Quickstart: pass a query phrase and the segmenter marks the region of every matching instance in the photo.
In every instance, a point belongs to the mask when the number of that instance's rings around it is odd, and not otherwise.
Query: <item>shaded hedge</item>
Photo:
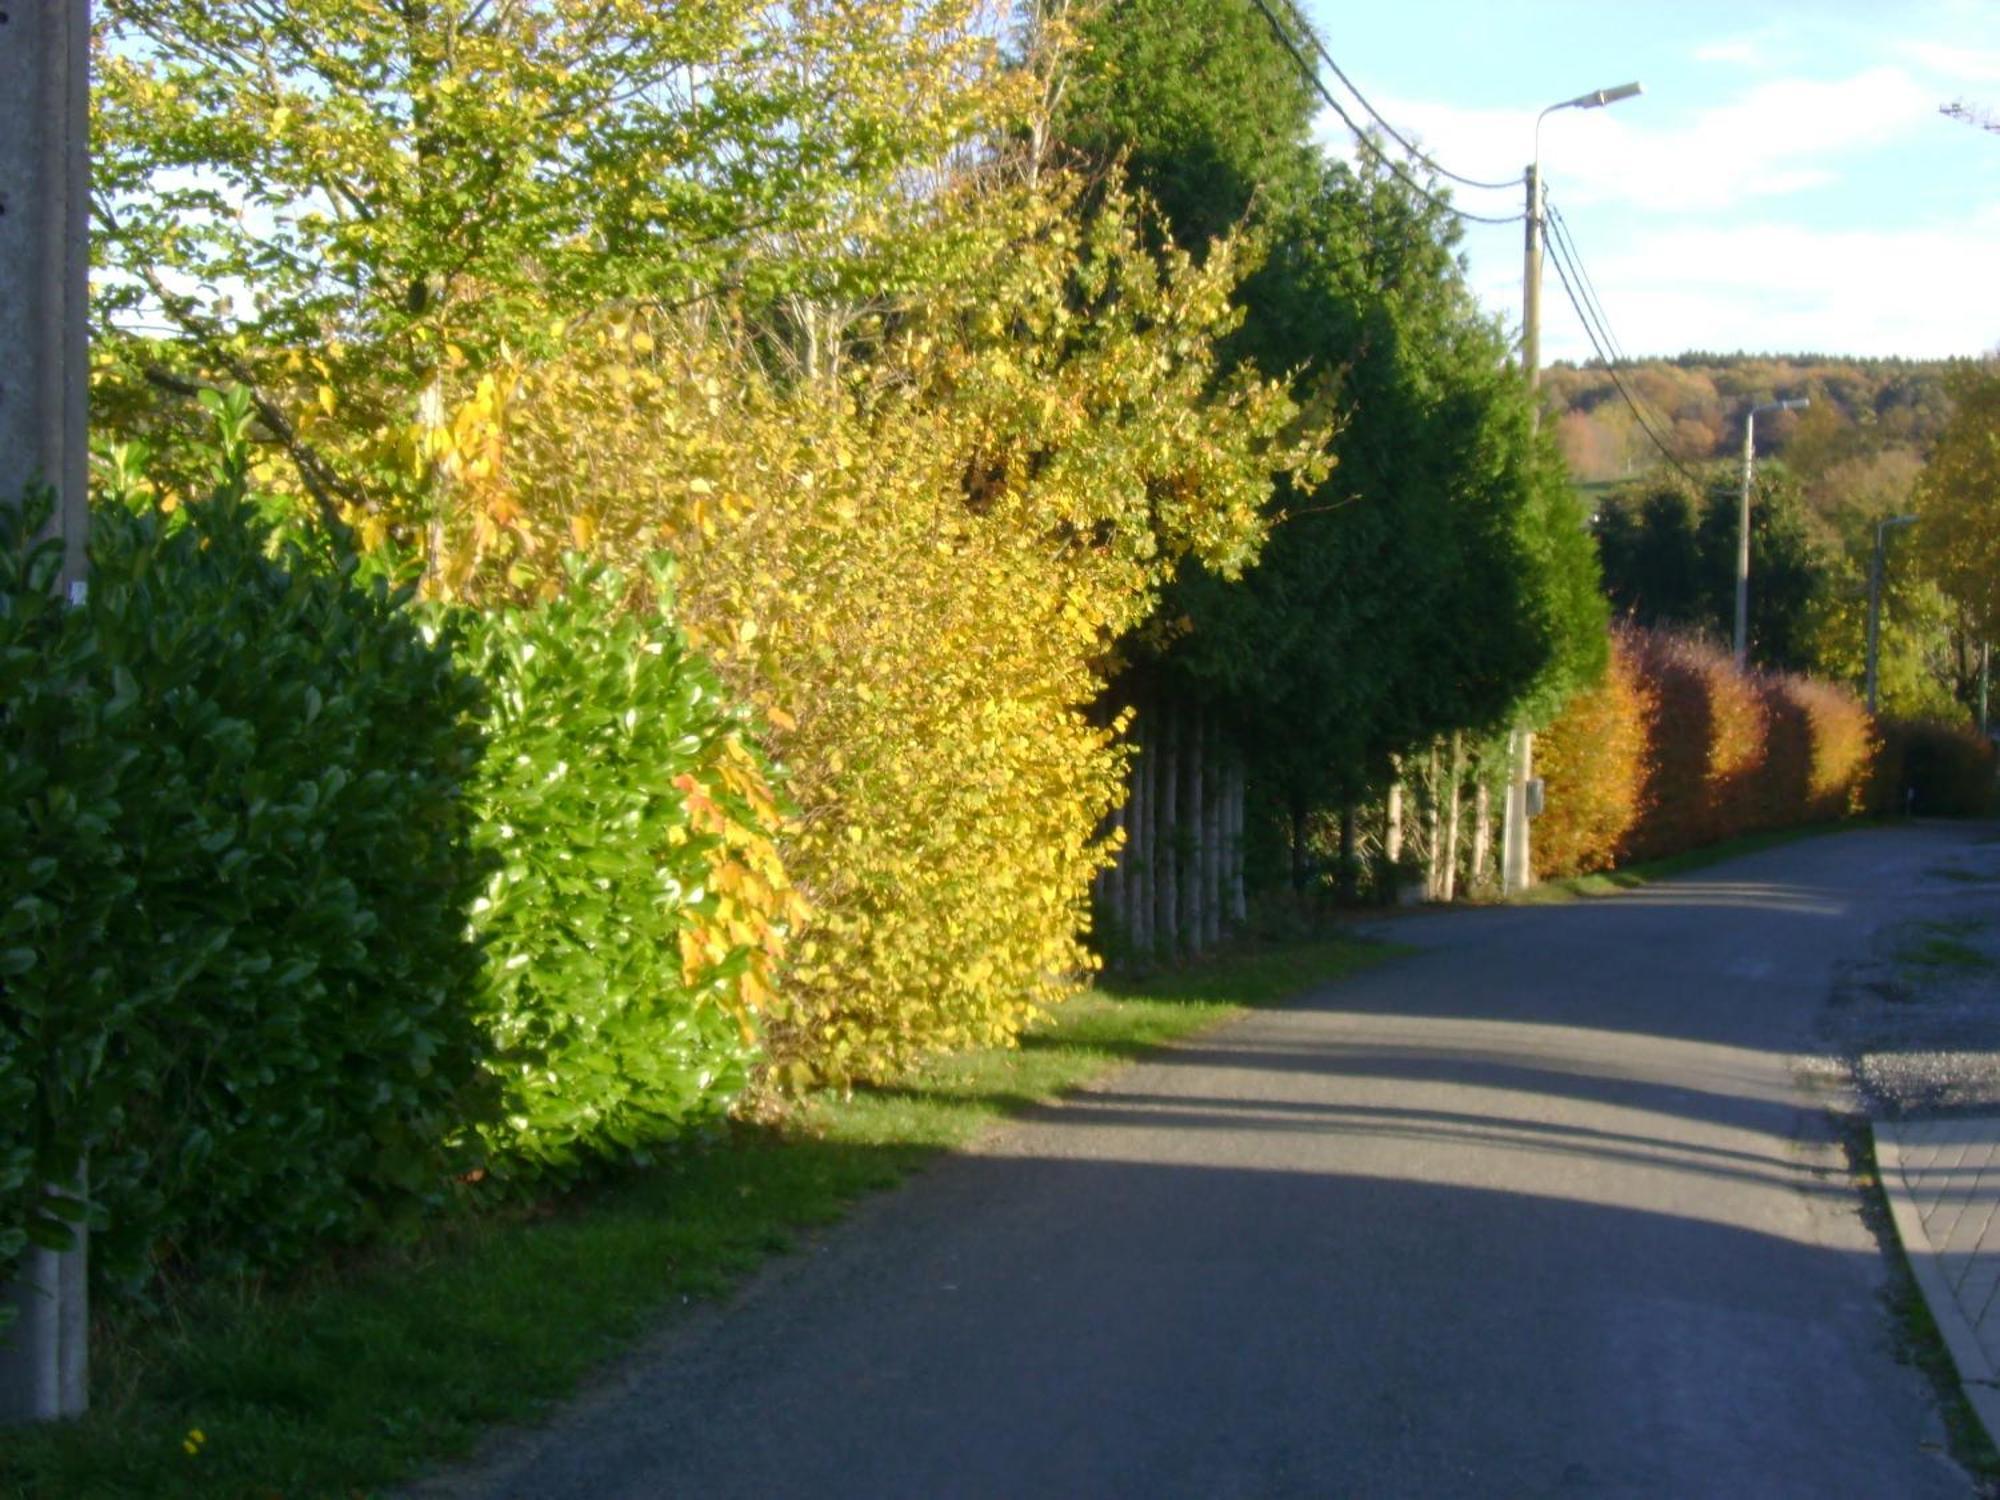
[[[1865,807],[1875,746],[1868,715],[1857,700],[1840,688],[1793,675],[1739,672],[1729,654],[1705,643],[1661,632],[1629,629],[1614,633],[1612,670],[1601,687],[1574,700],[1543,736],[1540,766],[1547,785],[1547,811],[1535,827],[1537,872],[1556,878],[1672,854],[1744,834],[1844,816]]]
[[[1882,747],[1869,788],[1870,810],[1887,815],[1948,816],[1987,816],[1996,810],[1996,754],[1994,744],[1969,725],[1934,721],[1890,720],[1881,725]]]

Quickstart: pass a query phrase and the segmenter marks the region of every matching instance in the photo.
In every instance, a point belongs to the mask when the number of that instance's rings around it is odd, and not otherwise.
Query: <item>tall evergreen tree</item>
[[[1657,479],[1615,494],[1603,507],[1596,529],[1606,591],[1615,610],[1643,625],[1686,629],[1725,643],[1733,638],[1741,488],[1732,474],[1719,471],[1698,499],[1673,479]],[[1750,658],[1754,665],[1790,671],[1815,670],[1813,620],[1823,598],[1837,586],[1835,557],[1813,533],[1797,482],[1779,466],[1768,465],[1756,475],[1751,518],[1751,571],[1748,614]]]
[[[1268,259],[1238,294],[1244,317],[1232,351],[1267,374],[1291,378],[1306,407],[1337,418],[1336,469],[1316,490],[1283,494],[1260,564],[1236,583],[1189,568],[1138,656],[1169,691],[1219,704],[1237,724],[1265,801],[1297,818],[1357,797],[1387,779],[1391,757],[1459,730],[1494,731],[1521,715],[1551,715],[1572,687],[1602,668],[1604,611],[1590,539],[1552,443],[1535,431],[1529,397],[1496,325],[1480,311],[1465,283],[1452,216],[1387,172],[1328,161],[1310,141],[1317,102],[1291,55],[1250,0],[1111,0],[1086,30],[1095,50],[1077,78],[1064,128],[1070,144],[1107,161],[1121,154],[1190,250],[1247,216],[1260,227]]]

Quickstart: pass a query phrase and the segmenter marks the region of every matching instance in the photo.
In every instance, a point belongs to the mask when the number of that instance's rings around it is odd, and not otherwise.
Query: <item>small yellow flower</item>
[[[190,1430],[183,1442],[182,1446],[185,1453],[190,1457],[197,1456],[206,1441],[205,1433],[199,1427]]]

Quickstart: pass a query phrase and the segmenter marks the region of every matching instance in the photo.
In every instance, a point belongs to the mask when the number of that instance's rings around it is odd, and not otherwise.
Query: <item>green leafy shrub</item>
[[[62,613],[46,597],[47,560],[17,524],[7,532],[0,652],[8,710],[1,738],[0,908],[7,912],[0,1098],[11,1106],[1,1128],[6,1250],[38,1228],[35,1181],[66,1182],[87,1153],[98,1268],[130,1283],[165,1265],[284,1265],[416,1208],[445,1182],[443,1143],[474,1099],[479,1037],[465,1006],[480,964],[463,919],[480,874],[462,785],[479,758],[478,688],[454,665],[449,638],[424,633],[396,594],[357,584],[350,558],[274,540],[249,494],[243,403],[217,403],[225,433],[212,496],[166,516],[121,481],[95,515],[89,607]]]
[[[135,751],[119,734],[133,701],[98,691],[107,674],[86,615],[65,608],[55,594],[60,546],[34,540],[50,511],[43,493],[19,507],[0,505],[0,1263],[11,1264],[31,1240],[55,1249],[71,1243],[68,1223],[83,1211],[77,1198],[44,1196],[43,1184],[73,1186],[86,1152],[117,1107],[120,1079],[102,1060],[106,1043],[136,1005],[117,959],[117,919],[135,884],[122,866],[117,834],[126,767]]]
[[[490,749],[477,784],[478,843],[494,867],[471,918],[488,959],[478,1009],[503,1097],[499,1116],[481,1129],[497,1167],[516,1174],[567,1173],[592,1160],[643,1157],[646,1148],[721,1112],[747,1085],[758,1048],[754,1018],[772,1011],[772,972],[797,905],[772,844],[779,816],[744,716],[724,701],[714,676],[674,627],[668,574],[656,567],[650,610],[629,608],[623,577],[572,562],[568,587],[552,602],[468,618],[469,662],[491,688]]]

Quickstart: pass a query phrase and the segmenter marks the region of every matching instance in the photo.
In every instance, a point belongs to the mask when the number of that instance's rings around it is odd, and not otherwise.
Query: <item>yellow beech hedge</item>
[[[964,225],[954,272],[887,309],[831,315],[822,304],[608,315],[572,330],[565,358],[488,376],[453,424],[467,462],[443,573],[452,591],[484,598],[543,585],[558,546],[578,542],[621,561],[664,546],[681,560],[682,619],[737,693],[760,709],[799,813],[783,840],[784,863],[812,909],[780,984],[767,1037],[780,1084],[884,1078],[934,1050],[1007,1042],[1089,970],[1087,888],[1108,852],[1096,830],[1122,787],[1118,730],[1089,720],[1114,641],[1143,618],[1166,571],[1189,554],[1228,574],[1255,556],[1275,475],[1316,466],[1322,438],[1290,433],[1297,413],[1280,386],[1220,372],[1213,347],[1234,322],[1229,296],[1243,270],[1238,246],[1219,245],[1200,263],[1146,245],[1139,214],[1113,190],[1094,199],[1043,178],[1032,192],[983,191],[952,207]]]
[[[1532,845],[1536,867],[1546,874],[1560,876],[1602,870],[1617,862],[1621,840],[1638,822],[1645,803],[1650,728],[1655,706],[1651,684],[1642,677],[1633,653],[1620,635],[1614,634],[1604,680],[1574,696],[1560,717],[1536,740],[1536,764],[1548,790],[1545,812],[1533,827]]]

